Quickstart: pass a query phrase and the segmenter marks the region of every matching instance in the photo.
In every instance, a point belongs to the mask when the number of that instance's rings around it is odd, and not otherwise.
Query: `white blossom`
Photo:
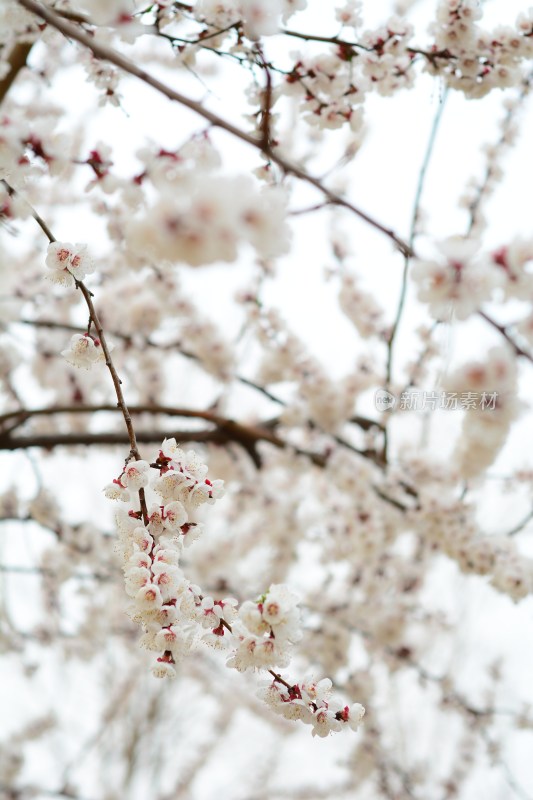
[[[51,271],[48,276],[51,281],[66,286],[70,286],[74,285],[74,281],[82,281],[88,274],[92,273],[94,268],[91,260],[87,253],[87,245],[83,244],[72,244],[65,242],[56,242],[49,243],[46,260],[46,265]]]
[[[61,354],[69,364],[77,368],[89,370],[96,364],[105,361],[105,355],[99,339],[93,337],[88,334],[74,334],[71,339],[69,348],[60,352]]]

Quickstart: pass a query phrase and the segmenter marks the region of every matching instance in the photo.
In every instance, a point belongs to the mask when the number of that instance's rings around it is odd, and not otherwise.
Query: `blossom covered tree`
[[[533,239],[521,224],[516,189],[506,182],[505,159],[517,152],[533,75],[533,11],[492,25],[478,0],[400,1],[377,8],[356,0],[330,5],[311,0],[48,0],[0,0],[0,301],[2,618],[0,632],[5,721],[0,750],[0,796],[7,798],[208,798],[276,800],[283,798],[533,798],[531,696],[527,657],[520,654],[533,587],[531,455],[523,441],[532,431],[525,394],[533,359]],[[474,126],[470,152],[460,154],[439,134],[471,111],[490,115],[492,140]],[[367,174],[365,164],[379,135],[411,156],[388,160],[383,148]],[[403,129],[410,101],[430,96],[423,127]],[[505,636],[515,629],[519,647]]]

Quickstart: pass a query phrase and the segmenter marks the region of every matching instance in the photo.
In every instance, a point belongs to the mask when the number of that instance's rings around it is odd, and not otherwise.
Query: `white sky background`
[[[390,98],[371,98],[368,104],[368,135],[357,159],[337,176],[350,184],[349,199],[406,237],[418,173],[440,94],[437,80],[426,78],[415,89]],[[348,322],[336,312],[336,281],[324,282],[324,269],[334,264],[327,243],[328,211],[300,218],[295,223],[295,253],[280,261],[277,274],[264,296],[281,309],[292,326],[336,377],[347,373],[361,347]],[[501,92],[494,92],[486,99],[468,102],[453,92],[448,100],[427,179],[422,206],[427,213],[427,232],[436,238],[465,232],[467,213],[457,209],[457,201],[470,177],[483,173],[482,144],[497,139],[497,121],[503,114]],[[453,607],[455,617],[467,613],[458,635],[456,657],[473,650],[474,637],[478,654],[507,652],[510,671],[507,701],[533,693],[529,689],[533,657],[530,648],[533,602],[530,597],[517,607],[484,587],[481,579],[456,577],[457,597],[441,597],[440,586],[448,588],[452,568],[444,567],[435,577],[435,596],[427,601]],[[154,91],[132,80],[123,81],[124,113],[115,109],[106,110],[96,122],[92,115],[96,94],[78,70],[51,89],[60,96],[75,89],[70,113],[86,114],[88,143],[101,138],[113,144],[117,169],[131,172],[132,129],[140,143],[146,135],[171,150],[202,124],[194,115],[159,97]],[[505,157],[506,180],[490,203],[490,224],[484,245],[498,246],[516,235],[531,236],[531,209],[533,118],[530,98],[517,147]],[[352,264],[392,317],[397,300],[402,265],[401,255],[394,255],[389,241],[346,212],[340,224],[354,255]],[[244,263],[240,266],[206,268],[189,276],[190,291],[200,292],[205,313],[221,321],[231,335],[239,321],[228,317],[229,300],[250,268]],[[79,471],[64,476],[66,503],[73,520],[79,520],[86,492],[92,493],[97,514],[108,514],[107,502],[100,496],[102,469],[86,478],[87,463],[79,458]],[[486,345],[500,342],[480,324],[454,326],[445,336],[450,367],[467,358],[482,357]],[[219,98],[210,94],[208,105],[237,124],[243,107],[238,94],[247,84],[238,67],[226,66],[221,70]],[[338,738],[310,742],[294,736],[291,750],[281,755],[297,770],[302,758],[313,760],[317,774],[327,769],[331,756],[343,747]],[[530,417],[518,423],[502,459],[493,471],[499,475],[522,459],[531,465],[532,430]],[[528,506],[500,496],[488,505],[485,522],[490,532],[511,528],[526,513]],[[220,131],[212,136],[225,149],[229,171],[259,166],[257,153]],[[59,239],[82,242],[88,239],[87,218],[74,209],[58,216],[53,229]],[[233,775],[226,778],[219,768],[216,781],[196,787],[195,800],[240,800]],[[512,0],[489,0],[485,5],[486,25],[511,23],[529,4]],[[426,319],[411,295],[401,331],[397,369],[400,378],[402,361],[410,357],[415,321]],[[309,12],[292,18],[289,26],[295,30],[335,34],[324,29],[324,0],[309,0]],[[458,433],[460,414],[440,415],[433,441],[436,455],[450,453],[451,433]],[[524,788],[533,796],[533,775],[529,756],[514,739],[508,759],[515,763]],[[160,70],[168,82],[201,100],[206,95],[198,80],[182,71]],[[30,472],[24,455],[0,454],[2,485],[19,465],[25,476]],[[333,164],[341,151],[344,133],[336,132],[312,170]],[[392,3],[366,1],[364,14],[369,27],[385,20]],[[40,693],[49,694],[56,678],[50,674],[37,678],[36,697],[23,699],[29,713]],[[414,443],[411,418],[396,426],[396,447]],[[318,195],[295,184],[292,205],[298,208],[314,202]],[[413,21],[430,18],[434,2],[418,2]],[[198,397],[181,385],[175,404],[198,404]],[[531,366],[524,368],[523,398],[533,397]],[[307,45],[294,39],[289,50],[320,51],[321,45]],[[24,553],[6,552],[6,563],[23,563]],[[25,538],[28,559],[40,540],[32,536]],[[482,800],[477,786],[460,800]],[[299,127],[297,148],[305,148],[304,127]],[[523,535],[524,549],[533,554],[533,542]],[[270,52],[284,46],[273,39],[267,43]],[[7,684],[0,675],[0,704]],[[235,756],[239,738],[226,747]],[[243,730],[250,732],[250,721],[243,720]],[[239,403],[249,404],[249,398],[239,396]],[[113,470],[113,457],[108,458],[110,475]],[[502,784],[502,800],[509,796]],[[249,755],[238,755],[245,765]],[[18,683],[9,675],[9,686]],[[475,677],[476,662],[469,669]]]

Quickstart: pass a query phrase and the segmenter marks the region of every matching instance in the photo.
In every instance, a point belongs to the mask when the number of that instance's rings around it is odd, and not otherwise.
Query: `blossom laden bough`
[[[151,673],[158,678],[176,677],[176,665],[201,643],[231,652],[226,664],[240,672],[250,669],[269,670],[289,665],[294,645],[303,638],[298,597],[285,584],[273,584],[258,600],[240,603],[230,596],[219,599],[204,595],[201,589],[187,578],[181,566],[183,548],[190,543],[189,531],[200,527],[192,518],[199,505],[213,502],[223,496],[223,481],[207,479],[207,467],[193,451],[184,452],[173,439],[165,439],[153,465],[141,460],[129,462],[120,476],[104,490],[108,498],[123,500],[122,487],[130,492],[146,490],[165,496],[165,506],[152,505],[148,520],[143,525],[138,511],[117,511],[116,519],[119,536],[118,548],[122,557],[126,592],[132,601],[129,616],[143,628],[142,646],[159,654]],[[360,704],[350,707],[326,700],[332,683],[327,678],[317,683],[310,679],[284,693],[283,686],[286,682],[278,676],[267,693],[260,693],[274,710],[289,718],[302,720],[313,725],[313,734],[323,737],[347,725],[355,731],[365,711]]]

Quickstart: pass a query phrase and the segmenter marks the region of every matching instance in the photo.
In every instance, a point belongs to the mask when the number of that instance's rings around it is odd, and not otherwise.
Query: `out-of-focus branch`
[[[26,64],[27,59],[32,47],[32,43],[20,43],[13,46],[8,57],[7,62],[9,66],[9,70],[4,78],[0,82],[0,104],[2,103],[19,72]]]
[[[149,444],[159,443],[169,436],[174,437],[179,443],[190,442],[207,443],[226,445],[232,442],[243,446],[258,467],[262,464],[255,448],[260,441],[266,441],[280,449],[293,449],[296,453],[306,456],[317,466],[323,467],[327,460],[325,456],[294,447],[275,436],[265,429],[247,429],[237,423],[228,422],[228,426],[221,428],[197,430],[179,430],[175,431],[161,430],[138,431],[136,435],[137,442]],[[77,432],[73,433],[32,434],[22,436],[0,435],[0,450],[13,450],[37,447],[49,450],[63,446],[120,445],[129,444],[129,438],[126,433],[118,432],[92,433]]]
[[[479,311],[478,314],[483,319],[492,327],[498,331],[507,341],[517,355],[525,358],[532,362],[533,362],[533,354],[525,350],[517,343],[509,332],[506,326],[499,324],[491,317],[483,311]]]
[[[278,448],[285,448],[290,446],[266,427],[241,424],[208,411],[147,405],[131,407],[129,414],[144,414],[172,416],[201,419],[211,423],[215,426],[214,430],[192,431],[179,431],[173,435],[179,441],[197,441],[227,444],[233,441],[243,446],[258,467],[261,463],[256,448],[258,441],[266,441]],[[53,447],[62,445],[91,444],[119,444],[130,440],[120,433],[98,434],[85,433],[33,435],[14,437],[11,434],[14,429],[13,422],[20,424],[35,416],[53,416],[66,413],[73,414],[94,414],[100,412],[114,412],[122,410],[113,405],[85,406],[60,406],[49,408],[11,412],[0,417],[0,427],[3,422],[12,423],[8,432],[0,436],[0,449],[16,449],[22,447]],[[169,433],[155,430],[138,434],[137,439],[144,442],[161,442]],[[307,456],[319,466],[323,466],[326,458],[318,454],[298,451]]]
[[[7,800],[28,800],[37,796],[55,798],[65,798],[68,800],[87,800],[83,796],[67,786],[55,790],[44,788],[29,784],[27,786],[15,787],[0,783],[0,791]]]
[[[533,508],[521,521],[505,534],[507,536],[512,536],[516,535],[524,530],[531,521],[533,521]]]
[[[30,575],[51,577],[53,578],[59,575],[59,571],[50,568],[35,566],[11,565],[0,564],[0,573],[18,575]],[[85,580],[94,580],[100,582],[110,582],[113,578],[111,575],[102,573],[88,573],[79,572],[71,574],[68,579]]]
[[[27,204],[31,212],[31,215],[41,229],[44,234],[48,239],[50,243],[54,242],[56,240],[47,224],[35,209],[28,203]],[[17,194],[16,190],[4,179],[1,179],[0,182],[4,187],[8,193],[9,196],[13,196]]]
[[[505,148],[510,149],[513,142],[512,131],[517,114],[521,110],[525,100],[530,94],[533,81],[533,72],[531,72],[523,79],[522,88],[516,103],[508,108],[500,128],[501,132],[497,142],[489,151],[501,155]],[[468,208],[470,215],[467,234],[472,234],[478,226],[481,209],[484,203],[493,192],[492,182],[497,166],[493,158],[487,156],[487,163],[484,175],[477,189],[477,193]]]
[[[296,452],[305,456],[318,466],[324,466],[327,460],[325,456],[299,448],[278,437],[272,430],[280,423],[276,418],[262,422],[258,425],[243,424],[210,411],[154,405],[129,406],[129,414],[178,417],[204,420],[215,425],[215,431],[182,431],[174,438],[189,441],[196,441],[194,437],[197,432],[202,438],[197,441],[212,441],[215,443],[226,444],[233,441],[244,447],[257,467],[261,467],[261,460],[256,449],[258,441],[266,441],[278,448],[291,448]],[[114,412],[123,410],[118,406],[105,404],[93,405],[65,405],[34,409],[21,409],[0,415],[0,449],[16,449],[13,444],[17,442],[23,443],[18,447],[27,447],[38,446],[47,447],[65,444],[116,444],[116,440],[96,440],[77,442],[77,434],[73,434],[73,439],[64,438],[60,441],[57,434],[53,434],[37,437],[42,444],[30,444],[37,438],[30,435],[23,437],[12,437],[13,432],[31,418],[44,416],[51,417],[63,414],[94,414],[102,412]],[[383,466],[380,454],[372,450],[363,450],[352,445],[340,437],[334,436],[335,441],[341,446],[349,449],[361,456],[369,459],[379,466]],[[156,438],[147,440],[151,442],[165,438],[166,433],[146,433]],[[367,430],[371,426],[372,422],[362,417],[361,426]],[[212,440],[209,434],[218,432]],[[69,438],[72,434],[59,434]]]

